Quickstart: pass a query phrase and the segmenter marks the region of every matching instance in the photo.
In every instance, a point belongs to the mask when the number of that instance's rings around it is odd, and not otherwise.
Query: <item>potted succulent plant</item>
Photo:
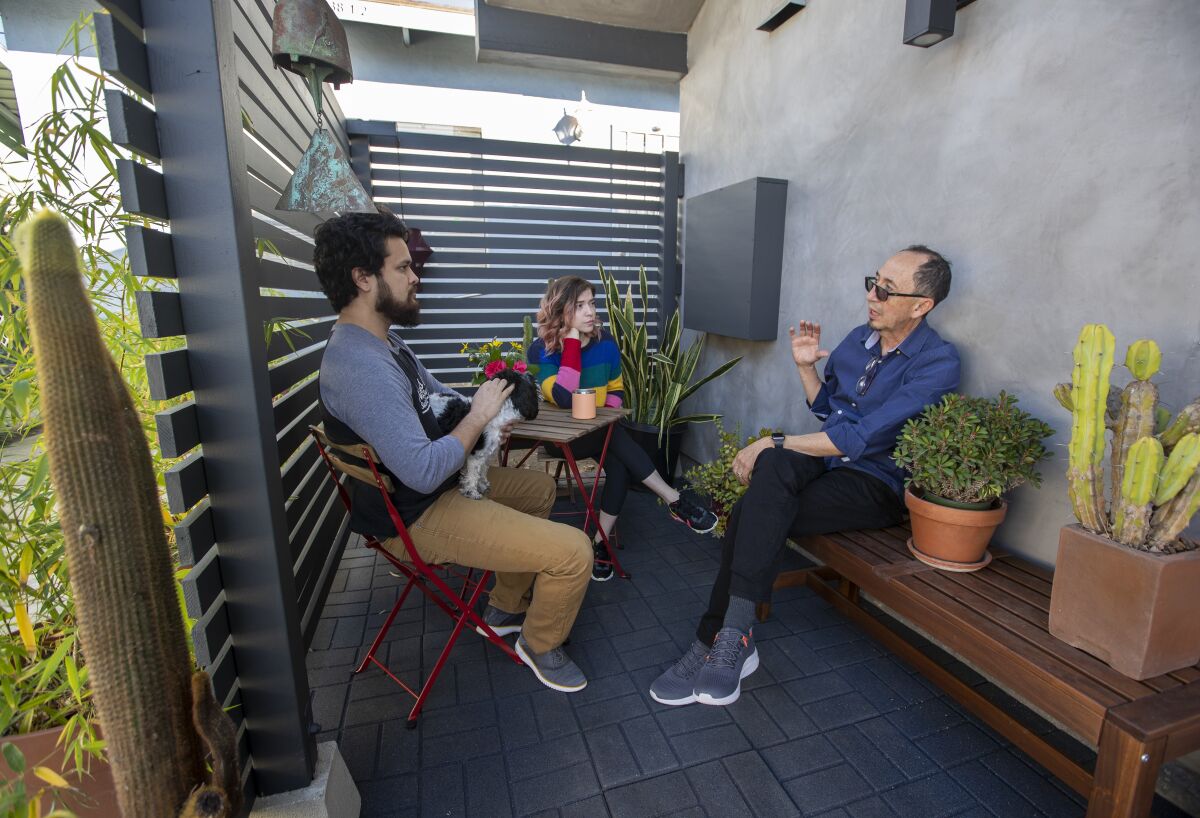
[[[635,439],[649,452],[659,472],[671,482],[677,460],[680,440],[689,422],[711,422],[720,416],[706,413],[680,416],[679,405],[699,389],[729,371],[741,360],[740,356],[724,363],[703,377],[695,377],[704,342],[703,334],[684,349],[681,342],[682,326],[678,309],[673,311],[665,327],[660,327],[658,350],[650,351],[648,284],[644,268],[640,270],[637,298],[641,313],[640,321],[636,310],[632,283],[623,298],[614,279],[600,265],[599,270],[609,316],[609,325],[620,352],[622,373],[629,416],[622,421]]]
[[[1072,383],[1057,385],[1055,395],[1073,417],[1069,454],[1068,487],[1077,524],[1062,528],[1052,589],[1049,629],[1054,636],[1103,660],[1119,672],[1136,679],[1145,679],[1200,662],[1200,553],[1195,542],[1180,537],[1200,505],[1200,398],[1173,417],[1158,403],[1158,389],[1150,380],[1161,366],[1161,352],[1154,340],[1137,340],[1127,350],[1125,365],[1134,379],[1111,401],[1110,375],[1114,364],[1114,337],[1105,325],[1085,325],[1075,349]],[[1105,455],[1107,429],[1112,429],[1110,456],[1111,503],[1105,503]]]
[[[1023,483],[1041,484],[1036,464],[1048,454],[1041,441],[1054,432],[1048,425],[1017,408],[1017,398],[1002,391],[995,400],[955,394],[948,395],[905,424],[893,456],[896,463],[910,472],[904,499],[911,515],[913,535],[908,545],[915,557],[935,567],[958,571],[978,570],[990,561],[987,547],[996,528],[1004,519],[1007,507],[1002,495]]]

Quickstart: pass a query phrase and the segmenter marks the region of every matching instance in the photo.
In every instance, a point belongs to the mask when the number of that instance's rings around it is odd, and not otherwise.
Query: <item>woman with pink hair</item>
[[[603,330],[595,305],[595,289],[591,283],[579,276],[567,276],[551,281],[541,301],[537,318],[539,337],[528,351],[528,360],[539,367],[537,375],[542,395],[547,401],[563,408],[571,408],[573,393],[578,389],[594,389],[597,406],[621,407],[624,399],[619,350],[611,334]],[[672,517],[700,533],[710,532],[717,523],[715,515],[684,497],[666,482],[655,469],[648,455],[626,432],[619,423],[613,429],[604,466],[606,480],[600,503],[599,526],[606,536],[611,533],[632,481],[641,482],[667,504]],[[599,430],[572,443],[572,451],[576,458],[599,457],[603,446],[606,430]],[[614,574],[597,531],[594,541],[595,560],[592,575],[594,581],[607,581]]]

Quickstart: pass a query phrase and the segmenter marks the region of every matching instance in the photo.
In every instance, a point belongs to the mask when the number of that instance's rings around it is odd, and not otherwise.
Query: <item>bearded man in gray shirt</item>
[[[547,520],[557,489],[550,475],[526,469],[490,468],[487,477],[492,487],[482,501],[466,498],[456,490],[458,473],[487,423],[498,414],[512,387],[501,381],[486,381],[473,397],[470,412],[449,434],[441,433],[428,401],[430,393],[455,393],[430,374],[391,326],[413,327],[419,323],[418,278],[407,246],[408,228],[390,212],[345,214],[322,223],[315,230],[314,266],[323,290],[338,315],[322,358],[319,392],[327,435],[336,443],[367,442],[374,448],[396,487],[391,498],[423,560],[495,571],[495,581],[483,619],[500,635],[520,633],[515,650],[545,686],[565,692],[579,691],[587,679],[561,647],[572,627],[590,579],[593,555],[589,539],[581,530]],[[407,556],[377,489],[354,480],[351,531],[375,537],[397,557]]]

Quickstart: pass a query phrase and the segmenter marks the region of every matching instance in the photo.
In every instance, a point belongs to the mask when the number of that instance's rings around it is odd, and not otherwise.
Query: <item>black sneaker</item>
[[[602,541],[594,541],[593,545],[594,555],[594,560],[591,577],[593,581],[602,582],[610,580],[614,575],[614,569],[609,557],[607,549]]]
[[[714,530],[718,521],[717,516],[711,511],[698,505],[680,494],[679,500],[667,506],[671,515],[676,521],[684,523],[696,533],[708,533]]]

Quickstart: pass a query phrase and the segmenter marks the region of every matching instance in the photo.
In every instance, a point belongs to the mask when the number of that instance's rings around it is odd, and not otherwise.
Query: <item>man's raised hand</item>
[[[804,321],[799,321],[799,329],[790,325],[789,330],[793,359],[797,366],[806,367],[814,366],[817,361],[829,356],[829,351],[820,349],[820,340],[821,328],[819,323]]]
[[[500,379],[487,380],[481,385],[472,398],[470,412],[477,415],[486,423],[497,415],[514,388],[514,384]]]

